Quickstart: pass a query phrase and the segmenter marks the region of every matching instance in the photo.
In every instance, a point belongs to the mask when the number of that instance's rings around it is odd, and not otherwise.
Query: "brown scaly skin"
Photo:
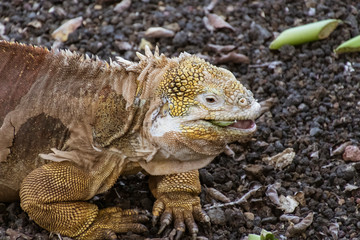
[[[85,202],[94,196],[109,190],[120,175],[145,171],[151,175],[149,186],[156,199],[153,209],[153,224],[160,218],[160,232],[173,221],[178,240],[187,228],[195,239],[198,231],[195,221],[209,222],[209,217],[202,211],[198,195],[201,189],[197,169],[204,166],[225,149],[229,142],[246,140],[257,129],[253,120],[259,115],[259,105],[253,97],[229,71],[214,66],[196,57],[185,53],[176,58],[170,59],[146,49],[146,56],[138,54],[140,61],[136,63],[119,58],[117,62],[108,63],[98,60],[94,60],[66,51],[51,51],[41,48],[0,41],[0,201],[15,201],[20,197],[22,207],[36,223],[48,230],[78,239],[92,239],[117,238],[115,233],[131,231],[142,233],[148,230],[142,223],[148,218],[134,210],[124,210],[117,207],[98,209],[96,205]]]

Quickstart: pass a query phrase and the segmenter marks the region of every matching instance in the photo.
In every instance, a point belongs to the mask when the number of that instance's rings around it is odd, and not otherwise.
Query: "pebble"
[[[181,47],[186,46],[187,42],[188,42],[187,38],[187,33],[184,31],[179,31],[181,32],[177,32],[174,37],[172,41],[172,44],[176,47]]]
[[[285,60],[291,60],[294,55],[296,51],[295,47],[290,45],[285,45],[283,46],[279,49],[281,58]]]
[[[305,112],[309,110],[309,106],[304,103],[301,103],[298,107],[299,110],[301,111],[305,111]]]
[[[207,211],[208,216],[210,217],[211,221],[213,224],[224,225],[226,224],[226,219],[224,211],[220,208],[215,208]]]
[[[282,152],[285,148],[281,142],[280,141],[276,141],[274,145],[276,153],[277,152]]]
[[[310,129],[310,136],[314,136],[315,137],[319,136],[322,132],[322,130],[321,129],[317,127],[314,127]]]
[[[243,225],[244,225],[245,221],[246,221],[244,215],[243,211],[238,209],[232,210],[234,209],[226,209],[225,211],[225,215],[227,223],[228,224],[237,228],[238,228]]]
[[[332,219],[334,217],[334,213],[332,209],[330,208],[328,208],[323,211],[322,212],[323,215],[328,219]]]
[[[343,156],[344,161],[347,161],[356,162],[360,161],[360,148],[358,146],[350,145],[348,146],[346,146],[344,151]]]
[[[100,42],[92,42],[88,47],[88,49],[91,53],[96,54],[103,46],[104,45]]]
[[[356,170],[352,165],[344,164],[343,165],[339,165],[336,170],[336,173],[337,177],[341,178],[347,181],[352,179],[357,174]]]
[[[267,224],[271,223],[269,224],[274,224],[278,222],[278,218],[274,216],[270,216],[272,217],[266,217],[261,219],[261,223],[263,224]]]
[[[101,27],[101,34],[105,34],[105,35],[109,34],[113,34],[114,32],[114,26],[112,25],[108,25]]]
[[[252,221],[254,220],[255,216],[253,213],[249,212],[244,212],[244,215],[247,220]]]
[[[129,8],[131,4],[131,0],[122,0],[120,3],[116,4],[116,5],[113,10],[118,13],[122,13],[123,12]]]
[[[15,220],[15,225],[17,228],[21,228],[27,225],[27,220],[23,218],[20,218]]]
[[[128,42],[120,41],[116,41],[112,44],[114,44],[118,50],[122,51],[126,50],[130,50],[132,49],[132,45]]]
[[[213,175],[209,173],[206,169],[202,168],[204,169],[200,169],[199,172],[201,183],[204,184],[209,187],[213,187],[214,185],[214,179]]]
[[[160,27],[152,27],[145,31],[145,36],[149,38],[169,38],[174,36],[176,34],[171,30],[170,30]]]
[[[260,42],[258,43],[262,43],[266,40],[269,39],[272,35],[268,30],[259,24],[252,22],[250,26],[250,30],[249,35],[250,39],[254,40],[258,40]]]
[[[291,93],[293,94],[290,94],[287,98],[284,105],[289,106],[293,105],[298,106],[301,102],[302,104],[303,98],[300,94],[295,93]]]

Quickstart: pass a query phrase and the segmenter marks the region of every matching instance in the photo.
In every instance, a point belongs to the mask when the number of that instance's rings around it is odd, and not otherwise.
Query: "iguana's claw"
[[[154,216],[153,214],[152,221],[152,226],[155,227],[157,222],[159,218],[159,216]]]
[[[179,230],[177,230],[175,238],[175,240],[180,240],[184,232],[185,231]]]
[[[107,230],[109,231],[106,231],[104,235],[108,237],[105,238],[111,240],[116,240],[117,238],[117,236],[115,232],[111,230]]]
[[[146,215],[139,214],[137,210],[123,210],[117,207],[113,207],[111,208],[106,208],[99,211],[98,215],[91,226],[82,234],[77,237],[79,239],[117,239],[116,233],[132,231],[132,232],[139,233],[147,232],[149,230],[141,223],[150,220]]]

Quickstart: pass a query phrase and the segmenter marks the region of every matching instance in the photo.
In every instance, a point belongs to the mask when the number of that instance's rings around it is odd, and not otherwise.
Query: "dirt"
[[[315,0],[295,1],[274,0],[264,1],[220,1],[209,11],[210,1],[133,1],[129,8],[120,12],[113,11],[118,1],[83,1],[35,0],[27,1],[15,0],[0,2],[0,38],[30,44],[41,45],[47,47],[56,46],[91,55],[95,54],[104,60],[121,56],[130,60],[136,60],[135,52],[139,50],[141,39],[147,39],[151,44],[159,46],[161,52],[168,56],[175,56],[184,51],[202,56],[208,60],[232,71],[239,80],[252,90],[257,100],[270,102],[270,109],[257,120],[258,130],[251,142],[230,145],[236,155],[224,154],[218,157],[208,166],[200,171],[203,190],[201,200],[212,220],[211,228],[199,224],[201,239],[243,239],[250,233],[259,234],[262,228],[271,231],[278,239],[360,239],[360,177],[360,162],[343,160],[343,143],[360,146],[360,53],[336,55],[332,51],[343,42],[359,34],[360,4],[356,1]],[[111,191],[92,200],[101,207],[117,205],[126,208],[136,207],[150,211],[154,200],[148,189],[146,176],[139,174],[134,176],[122,177]],[[327,39],[294,47],[286,46],[272,52],[268,47],[276,34],[290,27],[334,17],[343,21]],[[57,239],[36,225],[21,209],[18,203],[0,203],[0,239]],[[83,16],[82,25],[71,34],[65,43],[55,43],[50,34],[66,20]],[[296,157],[289,159],[289,165],[278,169],[266,163],[262,159],[284,152],[288,147],[293,149]],[[220,204],[220,199],[209,194],[204,187],[217,189],[233,202],[245,195],[247,200],[231,205],[209,209],[216,203]],[[221,16],[230,26],[212,29],[203,23],[207,12]],[[145,32],[149,27],[165,27],[174,31],[174,35],[169,37],[146,38]],[[158,227],[153,227],[148,223],[149,233],[145,236],[131,233],[118,235],[120,239],[138,239],[162,237],[156,234]],[[282,195],[295,200],[300,204],[292,211],[277,202],[276,198]],[[230,58],[219,62],[219,57],[223,57],[229,51],[248,59]],[[289,230],[308,216],[308,224],[299,230]],[[221,50],[210,45],[234,45]],[[191,239],[188,235],[183,239]]]

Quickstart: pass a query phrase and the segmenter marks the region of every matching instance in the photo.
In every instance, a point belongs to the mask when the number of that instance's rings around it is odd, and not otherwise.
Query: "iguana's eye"
[[[199,97],[200,102],[206,106],[206,107],[211,108],[216,108],[222,105],[224,101],[223,98],[213,93],[203,93],[205,94],[201,94]]]
[[[216,101],[216,99],[214,97],[210,96],[209,96],[205,98],[206,102],[209,103],[215,103]]]

